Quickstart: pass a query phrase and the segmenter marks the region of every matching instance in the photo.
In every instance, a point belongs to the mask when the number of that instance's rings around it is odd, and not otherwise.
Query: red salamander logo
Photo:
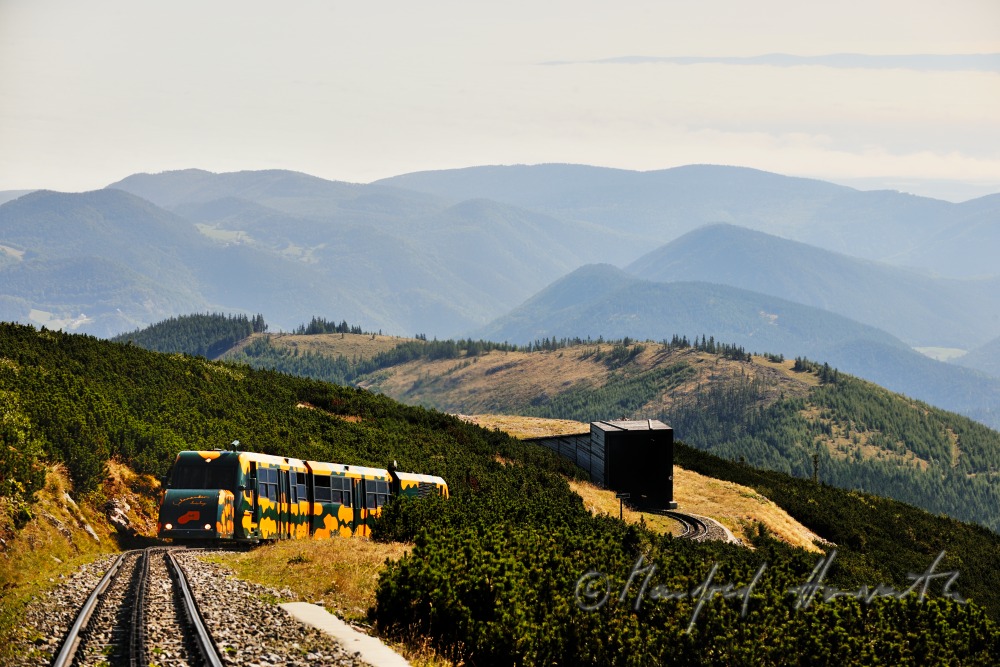
[[[178,518],[178,523],[183,525],[191,521],[196,521],[200,519],[200,512],[193,510],[186,513]]]

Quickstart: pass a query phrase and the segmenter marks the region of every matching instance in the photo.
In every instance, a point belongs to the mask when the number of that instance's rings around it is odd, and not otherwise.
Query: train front
[[[239,477],[239,461],[237,452],[211,451],[189,451],[179,453],[168,479],[159,510],[158,537],[176,540],[203,540],[232,539],[234,532],[234,494]]]

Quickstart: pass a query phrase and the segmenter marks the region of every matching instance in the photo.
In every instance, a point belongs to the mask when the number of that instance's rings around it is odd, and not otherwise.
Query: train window
[[[214,465],[207,463],[194,465],[184,464],[178,465],[173,469],[170,481],[170,487],[180,489],[234,489],[236,478],[236,466]]]
[[[332,502],[340,503],[346,506],[350,506],[349,495],[349,491],[351,482],[350,479],[344,477],[332,476],[331,481],[331,498]]]
[[[341,478],[341,501],[344,506],[351,507],[352,503],[353,485],[353,481],[348,478]]]
[[[306,500],[307,498],[306,473],[302,472],[294,472],[293,475],[294,482],[297,489],[298,500]]]
[[[389,486],[388,482],[379,480],[366,480],[366,507],[370,509],[383,506],[388,501],[389,495]]]
[[[331,488],[331,479],[330,475],[314,475],[314,496],[316,502],[330,502],[332,499]]]
[[[278,477],[278,470],[269,468],[258,468],[258,482],[259,496],[276,502],[278,497],[278,487],[277,483]]]

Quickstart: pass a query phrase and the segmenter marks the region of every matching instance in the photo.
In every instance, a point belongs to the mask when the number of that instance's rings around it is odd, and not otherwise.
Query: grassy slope
[[[847,375],[833,374],[833,380],[817,365],[809,372],[796,371],[793,362],[757,356],[750,359],[655,343],[628,346],[590,343],[542,351],[478,350],[473,354],[420,354],[418,347],[393,359],[376,360],[375,371],[360,377],[342,362],[338,377],[403,401],[453,413],[527,415],[581,420],[656,417],[673,425],[678,438],[718,455],[803,476],[813,474],[813,453],[818,453],[822,478],[844,488],[864,489],[995,528],[1000,527],[1000,492],[993,482],[1000,474],[1000,435],[984,426]],[[314,360],[296,370],[295,363],[284,366],[289,372],[318,373]],[[327,338],[326,353],[347,357],[336,350],[347,341]]]
[[[576,346],[556,351],[516,352],[493,352],[470,359],[415,360],[372,375],[358,384],[411,404],[431,406],[446,412],[471,414],[498,413],[517,414],[526,408],[570,391],[585,391],[606,386],[620,367],[608,363],[600,356],[613,350],[610,344]],[[738,378],[761,379],[770,387],[760,406],[764,407],[781,399],[808,396],[809,391],[820,384],[815,374],[792,372],[792,360],[778,362],[756,355],[751,363],[735,361],[692,349],[665,349],[653,343],[623,367],[633,376],[676,364],[685,364],[686,372],[669,390],[647,400],[636,412],[647,414],[667,413],[676,402],[686,400],[705,386]],[[874,431],[846,428],[841,424],[852,415],[838,415],[839,419],[812,407],[802,412],[803,417],[830,430],[822,443],[832,457],[843,460],[857,452],[858,458],[891,461],[903,466],[928,468],[928,461],[910,450],[871,444]],[[273,345],[323,355],[368,359],[407,339],[382,336],[326,334],[314,336],[272,336]],[[622,415],[594,415],[595,419]],[[917,411],[923,408],[914,402],[912,408]]]
[[[360,384],[409,403],[428,404],[443,410],[476,414],[509,407],[531,405],[539,396],[554,397],[571,389],[603,387],[620,367],[606,363],[604,355],[612,351],[613,346],[607,343],[579,345],[556,351],[519,352],[492,352],[474,359],[472,365],[463,365],[460,360],[414,361],[393,368],[391,374],[384,374]],[[685,364],[691,371],[669,392],[641,407],[649,411],[658,411],[694,393],[699,387],[721,379],[745,375],[752,378],[758,375],[773,380],[777,386],[770,397],[805,395],[809,387],[817,385],[815,377],[790,372],[792,362],[774,363],[757,356],[754,364],[733,361],[689,348],[668,350],[657,344],[650,344],[627,365],[630,372],[639,373],[678,364]]]
[[[631,562],[635,554],[619,550],[622,538],[650,539],[616,522],[591,518],[560,475],[573,474],[552,455],[439,414],[397,405],[388,400],[347,389],[174,356],[152,355],[87,339],[50,333],[32,335],[22,331],[23,339],[3,352],[12,355],[18,370],[1,377],[18,391],[40,390],[30,373],[40,365],[54,378],[72,375],[87,390],[80,393],[101,397],[105,420],[119,420],[126,409],[131,420],[118,437],[133,438],[134,422],[161,418],[184,406],[183,419],[158,422],[159,433],[216,439],[245,429],[257,438],[236,434],[246,443],[253,439],[276,452],[314,452],[345,460],[380,462],[398,450],[403,465],[444,475],[453,484],[454,498],[441,506],[400,504],[394,521],[387,517],[387,534],[416,536],[413,552],[381,573],[381,592],[419,596],[443,593],[444,612],[459,612],[459,604],[476,604],[472,629],[507,632],[509,618],[479,617],[478,588],[441,591],[419,588],[431,579],[410,578],[422,562],[437,563],[425,574],[457,581],[501,562],[514,568],[501,602],[533,619],[557,612],[558,624],[547,624],[545,637],[533,635],[532,623],[518,624],[517,631],[537,647],[571,648],[560,641],[579,619],[595,632],[606,627],[593,618],[578,618],[566,604],[565,593],[579,574],[579,554],[619,568]],[[714,465],[727,477],[785,505],[814,532],[842,544],[846,583],[890,581],[898,586],[944,544],[968,561],[958,565],[980,588],[976,595],[995,615],[996,545],[996,535],[860,494],[852,495],[779,475],[757,472],[682,449],[686,468],[708,475]],[[679,585],[693,584],[700,575],[690,564],[717,558],[752,572],[744,550],[664,543],[659,555],[680,573]],[[785,560],[788,577],[807,574],[813,561],[803,553]],[[480,643],[481,649],[494,648],[498,657],[522,650],[515,635],[509,640]],[[624,642],[639,639],[627,624],[627,612],[613,616]],[[62,396],[74,383],[50,382],[40,389]],[[915,535],[896,535],[899,519],[918,527]],[[376,599],[386,621],[398,608]],[[151,406],[141,399],[148,393],[171,399]],[[524,588],[536,572],[545,572],[540,587]],[[648,627],[665,628],[664,617],[650,617]],[[470,559],[434,561],[435,552]],[[297,402],[309,402],[319,410],[296,410]],[[551,597],[563,606],[554,610],[542,603]],[[525,556],[532,556],[530,571],[520,572]],[[802,638],[812,633],[792,621]],[[37,424],[35,428],[44,440],[50,432]],[[420,536],[415,530],[429,525],[431,534]],[[500,608],[488,600],[484,613]],[[739,640],[759,645],[752,635]],[[736,633],[749,626],[733,624]],[[459,554],[454,540],[464,541]],[[822,501],[808,504],[817,493]],[[831,519],[828,510],[842,512]]]
[[[129,505],[128,518],[141,536],[155,533],[155,491],[160,485],[149,476],[137,475],[124,466],[112,461],[109,465],[109,473],[100,489],[86,498],[72,501],[72,488],[64,468],[55,465],[47,470],[45,485],[28,509],[31,517],[20,529],[14,525],[7,507],[8,499],[0,498],[0,533],[3,537],[0,559],[0,589],[3,593],[0,609],[0,660],[33,640],[22,625],[23,611],[27,604],[67,578],[81,565],[131,544],[131,538],[119,536],[103,511],[104,504],[111,499],[123,500]],[[88,533],[84,526],[92,527],[94,535]]]
[[[751,488],[728,481],[716,479],[674,466],[674,496],[680,510],[716,519],[747,544],[756,524],[763,524],[778,540],[815,552],[821,551],[815,544],[825,542],[812,531],[802,525],[776,504]],[[570,480],[570,488],[583,499],[585,507],[593,513],[613,516],[617,513],[623,514],[625,521],[630,523],[645,522],[647,526],[658,532],[677,534],[680,528],[677,523],[657,515],[620,507],[613,490],[604,489],[585,481]],[[488,428],[496,428],[520,438],[531,438],[544,436],[587,432],[590,425],[575,421],[500,415],[468,415],[461,418]]]
[[[413,340],[403,337],[372,334],[333,333],[329,334],[300,335],[280,334],[255,334],[235,348],[231,352],[237,351],[252,340],[267,335],[275,347],[296,350],[300,353],[307,353],[335,356],[343,355],[349,359],[367,359],[393,348],[401,343]]]

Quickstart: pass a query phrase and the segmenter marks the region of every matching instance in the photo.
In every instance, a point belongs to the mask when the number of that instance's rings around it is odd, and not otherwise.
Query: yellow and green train
[[[159,510],[158,537],[179,540],[229,540],[249,542],[282,539],[321,539],[339,536],[370,536],[372,522],[380,515],[382,506],[393,496],[449,495],[447,483],[441,477],[397,471],[394,464],[387,469],[302,460],[248,452],[214,450],[210,451],[182,451],[178,455],[167,479]]]

